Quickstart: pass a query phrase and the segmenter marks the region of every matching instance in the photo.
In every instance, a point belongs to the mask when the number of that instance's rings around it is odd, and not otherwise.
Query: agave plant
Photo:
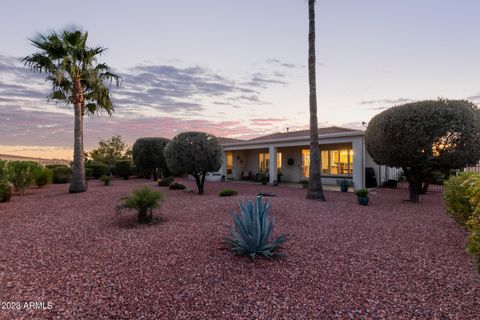
[[[282,256],[282,253],[275,252],[283,242],[287,240],[286,235],[281,235],[277,238],[273,238],[272,234],[275,224],[275,218],[269,219],[269,213],[270,205],[268,201],[262,202],[262,197],[258,195],[254,203],[247,200],[243,203],[239,201],[240,213],[233,213],[233,226],[226,226],[231,234],[224,239],[227,243],[236,254],[241,255],[247,255],[253,260],[258,255],[262,255],[268,258],[276,256]]]
[[[122,212],[127,209],[133,209],[137,210],[138,214],[138,223],[148,223],[152,221],[153,209],[158,208],[160,204],[160,202],[164,200],[164,195],[159,191],[154,191],[147,187],[143,187],[134,191],[132,195],[121,198],[122,203],[117,207],[117,212]]]

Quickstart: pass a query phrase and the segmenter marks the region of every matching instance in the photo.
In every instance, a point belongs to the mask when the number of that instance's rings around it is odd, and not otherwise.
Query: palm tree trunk
[[[316,67],[315,44],[315,0],[309,0],[309,30],[308,41],[309,45],[308,60],[309,82],[310,122],[310,153],[309,180],[307,198],[325,201],[322,185],[320,171],[320,156],[318,140],[318,129],[317,108],[316,85]]]
[[[75,117],[74,128],[74,150],[72,174],[69,191],[71,193],[77,193],[86,191],[87,187],[85,173],[85,165],[83,141],[83,105],[82,107],[83,99],[83,93],[81,87],[80,81],[78,78],[74,86],[74,113]]]

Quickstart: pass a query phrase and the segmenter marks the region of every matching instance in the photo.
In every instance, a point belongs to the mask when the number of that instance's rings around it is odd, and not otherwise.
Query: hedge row
[[[445,182],[445,190],[444,197],[447,205],[448,211],[460,225],[465,225],[469,233],[467,245],[468,251],[477,259],[479,273],[480,271],[480,174],[470,173],[463,173],[456,177],[452,177]]]

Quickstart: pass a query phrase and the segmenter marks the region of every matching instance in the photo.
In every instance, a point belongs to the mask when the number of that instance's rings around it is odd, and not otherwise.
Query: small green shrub
[[[129,180],[128,179],[131,174],[132,168],[132,164],[130,160],[120,160],[115,163],[115,169],[116,175],[120,176],[121,177],[125,180]]]
[[[34,184],[40,188],[48,184],[52,183],[53,179],[53,173],[51,169],[44,167],[38,167],[34,172]]]
[[[125,210],[137,210],[138,214],[138,223],[151,223],[153,214],[153,209],[158,208],[160,204],[164,199],[163,193],[159,191],[154,191],[147,187],[143,187],[134,191],[132,195],[121,198],[122,203],[117,207],[117,212],[121,213]]]
[[[35,172],[39,166],[36,163],[28,161],[12,161],[8,163],[9,171],[9,178],[10,182],[14,185],[16,191],[18,191],[20,195],[24,195],[27,188],[33,184],[35,176]]]
[[[475,179],[479,179],[479,175],[472,173],[462,173],[457,176],[451,176],[444,184],[444,199],[446,203],[449,214],[453,216],[456,221],[464,226],[472,214],[474,209],[469,200],[470,196],[469,195],[467,184],[471,184]]]
[[[105,184],[103,185],[108,186],[110,184],[111,180],[111,176],[109,175],[104,175],[99,179]]]
[[[235,190],[231,189],[225,189],[223,190],[219,193],[220,198],[221,197],[224,197],[237,195],[239,193]]]
[[[104,163],[96,161],[89,161],[91,162],[87,163],[85,167],[87,168],[91,168],[93,171],[93,173],[92,174],[95,179],[98,179],[104,175],[107,174],[108,170],[108,165],[107,165]]]
[[[262,255],[268,258],[284,255],[283,254],[275,252],[287,239],[285,235],[281,235],[273,239],[273,230],[275,226],[275,218],[269,219],[269,212],[270,206],[268,201],[262,202],[262,196],[257,196],[255,203],[248,201],[244,202],[239,202],[241,212],[233,214],[233,226],[227,227],[231,234],[225,238],[226,242],[235,253],[239,255],[247,255],[253,260],[258,255]]]
[[[11,187],[9,183],[9,173],[8,162],[3,160],[0,160],[0,202],[7,202],[10,200],[12,192]]]
[[[13,191],[11,185],[7,182],[0,182],[0,202],[9,202],[11,198]]]
[[[92,178],[93,176],[93,169],[91,168],[86,167],[85,170],[85,174],[87,178]]]
[[[359,198],[363,198],[367,197],[369,193],[368,189],[359,189],[355,191],[355,193]]]
[[[174,181],[174,177],[170,176],[168,177],[166,177],[158,181],[158,186],[163,187],[169,187]]]
[[[186,188],[186,186],[182,184],[174,182],[175,183],[170,184],[169,189],[174,190],[185,190]]]
[[[71,179],[72,174],[72,170],[70,167],[64,166],[58,166],[60,167],[56,167],[52,170],[53,172],[53,182],[54,184],[58,184],[69,183]]]

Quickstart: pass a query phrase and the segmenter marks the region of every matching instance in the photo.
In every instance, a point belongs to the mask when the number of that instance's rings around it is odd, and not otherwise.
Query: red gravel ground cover
[[[371,194],[371,205],[367,207],[357,205],[354,195],[337,192],[327,192],[327,204],[304,200],[305,190],[237,183],[207,183],[205,196],[160,188],[166,193],[167,201],[157,213],[167,220],[163,223],[150,226],[135,226],[135,213],[119,216],[114,213],[119,198],[142,185],[157,186],[145,180],[113,180],[111,186],[105,187],[91,180],[88,193],[68,194],[66,185],[52,185],[42,189],[31,189],[25,197],[14,197],[11,203],[0,205],[0,299],[4,308],[7,302],[22,302],[21,310],[0,310],[0,318],[85,319],[330,319],[478,319],[480,315],[480,278],[473,259],[464,251],[466,234],[446,213],[440,194],[426,194],[418,205],[402,201],[408,196],[403,190],[378,190]],[[290,240],[282,247],[287,256],[272,262],[261,258],[253,263],[246,258],[235,256],[223,246],[224,224],[231,222],[229,211],[237,208],[236,201],[255,194],[260,191],[274,191],[279,197],[269,199],[279,232],[289,234]],[[51,302],[51,309],[24,308],[23,302]],[[226,186],[239,190],[239,196],[223,198],[216,196]]]

